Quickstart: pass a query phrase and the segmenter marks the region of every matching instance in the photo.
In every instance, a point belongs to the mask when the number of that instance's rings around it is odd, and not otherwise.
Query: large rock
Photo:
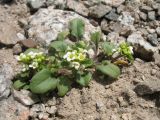
[[[134,19],[129,12],[122,12],[122,15],[117,19],[121,22],[120,23],[126,26],[129,26],[134,24]]]
[[[89,20],[73,12],[60,10],[52,9],[54,8],[50,7],[47,9],[40,9],[36,14],[32,15],[29,19],[29,25],[30,27],[28,31],[28,34],[30,38],[34,38],[37,42],[42,44],[43,45],[49,45],[49,43],[57,37],[58,33],[69,29],[68,28],[69,21],[75,18],[81,18],[85,23],[85,31],[84,38],[85,40],[89,40],[90,38],[90,34],[95,31],[100,31],[100,29],[99,27],[95,27],[91,24],[90,24]]]
[[[137,55],[141,58],[147,60],[151,60],[153,55],[153,53],[158,49],[155,47],[151,46],[151,44],[150,44],[146,41],[145,41],[143,37],[142,37],[140,32],[136,32],[132,33],[127,39],[127,42],[131,43],[134,47],[134,49]]]
[[[38,102],[39,102],[39,100],[38,96],[31,93],[30,91],[24,90],[19,91],[13,90],[13,93],[12,91],[14,99],[18,101],[26,106],[32,105]]]
[[[4,98],[7,98],[10,93],[10,87],[11,81],[18,71],[17,62],[14,58],[12,51],[13,50],[0,50],[0,100]]]
[[[0,120],[28,120],[29,118],[29,108],[28,108],[24,106],[20,103],[14,100],[12,96],[10,97],[8,97],[10,98],[2,101],[0,101]]]
[[[40,7],[44,6],[46,0],[27,0],[28,5],[31,7],[31,10],[38,10]]]
[[[138,84],[135,88],[135,92],[139,95],[141,95],[152,94],[160,91],[160,80],[156,78],[145,78],[147,79],[143,82]]]
[[[12,45],[18,43],[16,42],[20,40],[17,35],[17,33],[18,31],[16,26],[13,26],[15,25],[10,23],[4,22],[0,24],[0,43],[7,45]]]
[[[89,12],[90,16],[97,18],[101,18],[102,17],[111,11],[113,9],[109,6],[103,5],[104,4],[100,4],[92,7],[90,7],[90,14]]]
[[[67,5],[66,3],[67,8],[68,8],[75,11],[76,12],[84,16],[88,16],[89,12],[89,10],[83,3],[73,0],[67,0]]]

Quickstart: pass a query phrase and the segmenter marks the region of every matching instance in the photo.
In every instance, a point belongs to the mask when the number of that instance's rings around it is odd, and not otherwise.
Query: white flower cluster
[[[133,51],[133,47],[131,46],[129,46],[129,49],[132,55],[134,52]]]
[[[33,51],[29,52],[28,54],[21,53],[18,57],[17,55],[16,58],[19,62],[23,63],[23,66],[22,71],[24,72],[30,69],[30,68],[33,69],[37,69],[41,63],[45,60],[45,56],[43,52],[31,52]]]
[[[86,59],[86,56],[87,50],[80,48],[77,49],[79,50],[70,50],[62,57],[65,59],[69,62],[71,62],[72,67],[76,68],[74,69],[79,69],[80,65],[80,61],[82,61]]]

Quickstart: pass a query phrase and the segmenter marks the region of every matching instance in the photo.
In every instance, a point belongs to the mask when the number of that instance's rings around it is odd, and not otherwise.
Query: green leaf
[[[84,68],[90,67],[94,65],[94,63],[92,59],[87,59],[83,61],[80,63],[86,67]]]
[[[76,80],[78,84],[80,84],[82,86],[88,86],[90,81],[91,81],[92,77],[92,74],[90,73],[89,73],[82,75],[78,74],[77,76],[77,80]]]
[[[115,49],[115,45],[109,42],[106,42],[102,43],[102,48],[106,55],[107,54],[109,56],[111,56],[113,53],[113,49]]]
[[[68,44],[66,42],[62,41],[55,41],[50,44],[50,48],[49,48],[51,52],[65,52],[68,46]]]
[[[47,69],[43,69],[34,76],[33,77],[30,84],[30,88],[33,93],[39,94],[43,94],[55,89],[57,85],[57,81],[58,81],[57,79],[52,77],[51,74],[52,73],[48,70]]]
[[[98,45],[100,41],[101,37],[101,33],[99,32],[95,32],[91,34],[91,39],[94,43],[96,46],[97,49],[98,47]]]
[[[120,70],[119,67],[113,64],[110,64],[106,65],[98,65],[97,64],[96,69],[104,74],[109,76],[113,78],[117,78],[120,74]]]
[[[41,51],[39,50],[34,48],[30,48],[28,49],[23,53],[26,54],[27,54],[32,51],[33,52],[37,53]]]
[[[23,85],[23,89],[28,90],[29,89],[29,85],[25,85],[24,87]]]
[[[26,82],[19,80],[18,80],[14,82],[13,87],[17,90],[21,89],[21,88],[27,84]]]
[[[57,41],[64,41],[67,36],[69,35],[69,31],[62,31],[64,32],[60,32],[57,37]]]
[[[83,20],[79,18],[76,18],[70,21],[70,31],[72,36],[76,37],[77,40],[79,40],[83,37],[85,26],[85,24]]]
[[[64,77],[61,77],[59,78],[59,82],[57,86],[58,92],[59,97],[60,96],[64,96],[71,88],[71,81],[67,79],[67,78],[63,76]]]

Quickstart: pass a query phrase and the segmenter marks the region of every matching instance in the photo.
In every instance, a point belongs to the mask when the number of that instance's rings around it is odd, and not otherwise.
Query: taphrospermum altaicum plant
[[[19,75],[13,85],[15,89],[30,89],[34,93],[39,94],[43,94],[47,93],[56,89],[59,96],[64,96],[72,87],[76,83],[84,87],[89,85],[89,83],[92,79],[92,75],[97,71],[101,73],[101,75],[108,76],[112,78],[117,79],[120,74],[120,68],[117,66],[123,63],[132,63],[133,59],[132,52],[132,47],[126,43],[122,43],[116,46],[112,43],[102,40],[101,33],[99,32],[92,32],[90,41],[84,41],[83,36],[85,32],[85,25],[82,19],[77,18],[70,21],[69,27],[69,31],[64,31],[58,34],[57,39],[53,41],[50,45],[48,49],[48,53],[41,52],[36,49],[30,49],[25,52],[20,54],[17,58],[19,62],[23,64],[24,67]],[[91,49],[95,51],[95,55],[91,58],[88,51]],[[67,42],[66,39],[69,39],[75,42]],[[116,58],[115,56],[116,53]]]

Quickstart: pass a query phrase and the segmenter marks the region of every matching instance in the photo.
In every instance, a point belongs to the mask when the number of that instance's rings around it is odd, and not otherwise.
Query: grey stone
[[[158,36],[160,36],[160,27],[157,27],[156,30]]]
[[[157,3],[160,3],[160,0],[156,0]]]
[[[45,2],[45,0],[27,0],[27,4],[31,7],[32,10],[37,10],[43,6],[44,6]]]
[[[46,0],[46,5],[49,6],[54,6],[55,8],[62,9],[66,8],[66,0]]]
[[[146,78],[146,80],[145,81],[140,83],[136,85],[135,89],[134,89],[137,94],[140,95],[152,94],[156,92],[159,92],[160,90],[160,80],[156,78]]]
[[[15,59],[13,55],[13,53],[11,49],[6,49],[8,50],[0,50],[0,100],[4,98],[7,98],[10,93],[10,89],[11,81],[15,76],[18,72],[20,67],[17,65],[17,61]]]
[[[118,7],[119,6],[125,2],[125,0],[101,0],[102,2],[106,4],[114,7]]]
[[[101,22],[101,30],[106,34],[108,34],[110,32],[109,27],[108,21],[105,19],[104,18]]]
[[[36,14],[32,15],[29,19],[30,27],[28,31],[28,34],[30,38],[34,38],[35,41],[37,41],[37,43],[42,45],[47,46],[51,43],[50,42],[56,39],[59,32],[66,31],[68,30],[69,22],[71,20],[75,18],[79,18],[83,20],[85,24],[85,30],[84,39],[86,40],[90,40],[90,34],[95,31],[100,31],[100,27],[94,27],[89,21],[89,20],[79,15],[74,12],[60,10],[54,9],[54,11],[52,7],[47,8],[49,9],[43,8],[45,9],[40,9]]]
[[[54,115],[55,114],[57,110],[56,106],[52,106],[50,107],[46,107],[46,112],[52,115]]]
[[[127,105],[128,104],[124,101],[123,97],[118,97],[117,102],[118,100],[119,105],[122,107],[126,107]]]
[[[25,28],[28,24],[27,20],[22,18],[18,20],[18,24],[23,28]]]
[[[155,12],[156,11],[150,11],[149,13],[148,11],[148,17],[150,21],[151,19],[151,21],[156,19]]]
[[[99,18],[103,17],[105,15],[111,11],[113,9],[111,7],[106,5],[100,4],[89,8],[90,12],[89,13],[92,17]]]
[[[160,8],[160,4],[155,2],[152,4],[152,8],[156,10],[159,8]]]
[[[31,93],[30,91],[24,90],[18,91],[14,90],[12,91],[14,99],[18,101],[27,106],[33,105],[34,104],[38,102],[39,102],[39,100],[38,96]]]
[[[133,30],[130,26],[128,27],[129,26],[125,26],[121,28],[120,35],[127,37],[133,32]]]
[[[32,105],[32,108],[30,110],[33,112],[46,112],[45,105],[43,104],[36,104]]]
[[[42,113],[44,112],[38,114],[38,118],[41,120],[48,120],[49,116],[49,114],[47,113]]]
[[[159,7],[157,14],[160,16],[160,9]]]
[[[29,112],[30,112],[28,107],[24,106],[20,103],[14,100],[12,96],[8,97],[10,98],[0,101],[0,120],[28,120],[29,118]]]
[[[121,22],[120,23],[127,26],[135,24],[134,23],[134,19],[130,14],[129,12],[122,12],[122,15],[117,19]]]
[[[148,6],[142,5],[140,8],[140,10],[147,13],[148,11],[152,11],[153,9],[152,8]]]
[[[148,34],[149,33],[151,34],[155,33],[155,29],[154,29],[147,27]]]
[[[154,57],[155,64],[160,67],[160,54],[156,53],[155,52],[153,57]]]
[[[132,33],[127,39],[127,43],[128,42],[133,45],[135,51],[139,56],[141,59],[150,60],[152,59],[153,55],[154,52],[157,51],[157,48],[152,46],[146,41],[145,41],[140,32],[136,32]]]
[[[140,31],[143,36],[144,36],[148,35],[148,31],[144,28],[139,28],[138,31]]]
[[[100,3],[102,1],[96,0],[84,0],[84,5],[88,7],[91,7]]]
[[[124,5],[120,5],[117,9],[117,13],[122,13],[120,12],[124,11],[125,7]]]
[[[18,54],[22,52],[22,48],[20,44],[16,44],[15,46],[14,44],[13,50],[13,54]]]
[[[158,46],[157,34],[155,33],[151,34],[149,34],[148,37],[148,41],[149,41],[151,45],[156,46]]]
[[[4,98],[7,98],[8,97],[10,93],[10,89],[11,79],[13,79],[13,71],[12,67],[8,64],[5,63],[5,64],[0,65],[0,100]]]
[[[9,24],[11,23],[3,22],[5,23],[1,23],[0,26],[0,43],[7,45],[13,45],[17,43],[18,40],[19,42],[19,38],[17,36],[17,32],[18,30],[14,24]]]
[[[25,40],[24,40],[20,42],[22,46],[26,47],[27,48],[34,48],[39,45],[33,40],[31,39],[27,39]]]
[[[17,33],[17,36],[20,41],[23,40],[27,39],[26,38],[22,33]]]
[[[147,14],[143,13],[145,12],[140,12],[139,15],[142,20],[146,21],[147,19]]]
[[[89,12],[89,9],[85,6],[83,6],[85,5],[80,2],[73,0],[67,0],[67,2],[66,6],[70,9],[71,9],[80,14],[84,16],[88,16]]]
[[[105,15],[105,18],[109,19],[107,20],[117,21],[117,20],[119,16],[118,14],[117,14],[113,11],[112,10],[109,14]]]
[[[53,98],[47,101],[45,105],[48,106],[55,106],[56,104],[56,98],[54,96]]]

